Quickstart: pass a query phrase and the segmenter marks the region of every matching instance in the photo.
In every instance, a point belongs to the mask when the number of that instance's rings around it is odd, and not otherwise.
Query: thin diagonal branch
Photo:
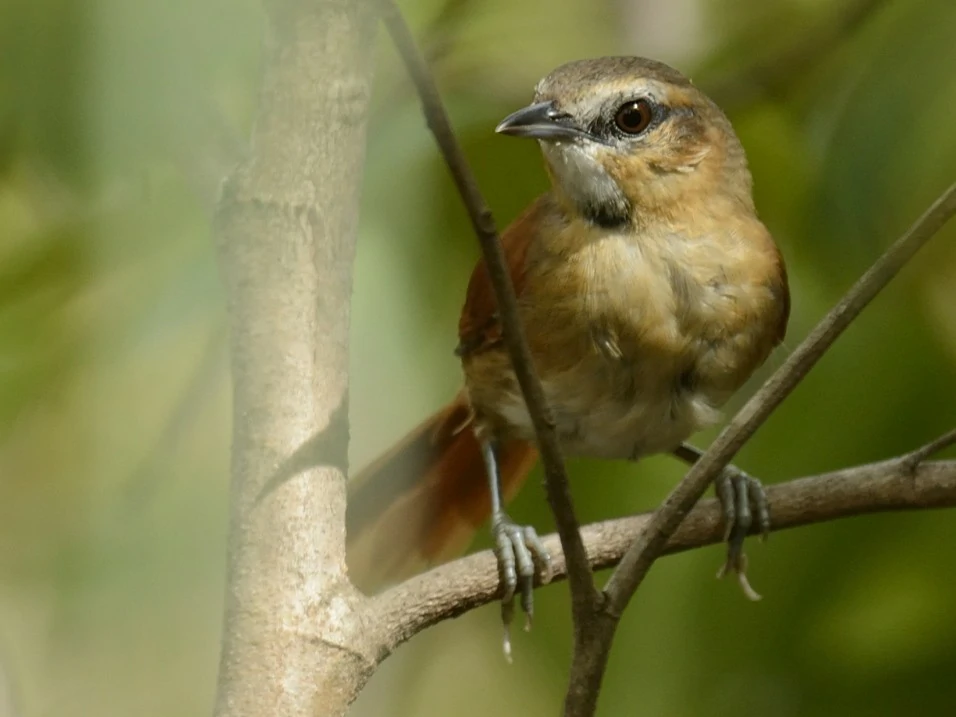
[[[494,290],[508,351],[533,424],[546,476],[547,495],[555,518],[562,545],[571,569],[569,578],[576,625],[580,615],[596,603],[597,595],[573,506],[568,479],[550,410],[534,365],[518,314],[517,300],[501,247],[494,219],[483,198],[451,126],[430,70],[418,49],[410,30],[396,5],[390,0],[380,0],[383,10],[383,20],[409,72],[421,99],[424,115],[448,166],[465,206],[482,249]]]
[[[916,253],[956,212],[956,184],[952,184],[910,228],[904,235],[894,242],[824,318],[781,366],[743,407],[657,511],[644,536],[636,542],[610,580],[605,591],[608,597],[608,613],[620,614],[645,575],[654,559],[687,512],[699,499],[717,474],[807,374],[848,326]]]
[[[586,551],[574,512],[568,483],[552,419],[520,325],[515,297],[491,213],[483,200],[454,135],[432,76],[393,0],[380,0],[385,23],[418,89],[427,122],[445,158],[482,247],[502,321],[506,345],[533,422],[547,478],[548,495],[569,566],[575,634],[575,647],[565,709],[565,715],[593,715],[619,617],[655,560],[668,546],[670,539],[719,472],[817,362],[837,338],[926,241],[956,212],[956,185],[951,186],[902,238],[886,251],[747,404],[659,508],[645,522],[601,595],[595,592]],[[897,459],[896,471],[912,466],[912,461]],[[400,595],[405,585],[385,595]],[[415,631],[400,634],[394,645]],[[460,612],[468,608],[464,601],[457,606]]]
[[[606,602],[598,618],[594,620],[585,643],[577,647],[573,660],[570,685],[565,705],[565,715],[593,715],[618,620],[655,560],[663,553],[670,538],[716,476],[825,353],[838,337],[911,258],[946,222],[956,211],[956,184],[952,184],[900,239],[894,242],[824,318],[784,363],[743,407],[647,522],[611,577],[605,587]]]
[[[907,455],[903,457],[903,461],[913,469],[932,456],[955,444],[956,444],[956,429],[952,429],[939,437]]]
[[[902,457],[794,480],[768,487],[767,491],[774,508],[773,530],[777,531],[871,513],[956,507],[956,460],[930,462],[911,467],[908,461],[909,454]],[[435,568],[385,592],[374,601],[373,612],[382,615],[389,632],[382,641],[383,657],[425,628],[494,601],[500,595],[495,558],[489,549]],[[653,515],[646,513],[584,526],[582,532],[592,570],[615,566]],[[723,530],[720,508],[716,499],[702,501],[690,512],[667,542],[664,554],[672,554],[722,542]],[[555,580],[563,580],[567,574],[565,561],[556,534],[543,537],[546,546],[554,552]]]
[[[416,44],[420,48],[426,64],[434,77],[441,77],[443,67],[456,48],[462,30],[467,26],[467,22],[473,15],[474,5],[471,0],[446,0],[432,21],[422,29]],[[407,98],[406,88],[394,87],[382,93],[381,97],[374,99],[373,116],[377,116],[379,112],[391,111],[396,103],[404,102]]]

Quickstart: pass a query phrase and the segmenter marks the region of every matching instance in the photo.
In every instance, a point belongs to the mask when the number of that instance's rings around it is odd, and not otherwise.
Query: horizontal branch
[[[768,487],[767,492],[773,511],[773,530],[777,531],[866,513],[956,507],[956,460],[926,462],[914,468],[908,455],[889,460],[799,479]],[[387,591],[375,599],[373,613],[382,616],[378,623],[385,632],[380,659],[422,630],[441,621],[457,616],[497,599],[499,591],[499,580],[494,553],[486,550],[435,568]],[[581,530],[592,570],[610,567],[618,562],[652,514],[645,514],[588,525]],[[690,512],[667,544],[666,553],[671,554],[721,542],[723,529],[717,500],[702,501]],[[557,535],[543,538],[554,559],[554,580],[566,578],[566,566]]]

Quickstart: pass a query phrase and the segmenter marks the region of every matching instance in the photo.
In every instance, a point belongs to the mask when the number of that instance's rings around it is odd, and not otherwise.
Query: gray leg
[[[727,560],[717,575],[721,577],[729,572],[736,574],[745,594],[752,599],[759,599],[759,595],[751,588],[746,578],[747,561],[743,549],[743,544],[755,521],[764,540],[768,535],[771,523],[768,499],[760,481],[731,464],[725,468],[715,481],[715,490],[722,507],[725,526],[724,539],[728,544]],[[684,442],[672,454],[692,466],[703,455],[702,451]],[[752,511],[756,512],[756,522]]]
[[[498,467],[493,444],[486,440],[481,440],[482,453],[486,467],[492,506],[491,528],[503,591],[502,598],[502,617],[505,629],[504,648],[506,656],[510,661],[511,650],[509,630],[514,611],[514,599],[516,592],[520,594],[520,604],[526,615],[526,629],[530,628],[533,612],[533,593],[536,560],[542,567],[542,582],[548,582],[551,572],[551,559],[532,526],[518,526],[504,511]]]

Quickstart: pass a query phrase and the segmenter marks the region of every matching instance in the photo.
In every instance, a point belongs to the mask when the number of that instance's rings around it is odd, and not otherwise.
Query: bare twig
[[[956,444],[956,428],[949,431],[918,449],[902,457],[904,464],[913,470],[924,461],[936,454],[955,444]]]
[[[428,124],[446,159],[481,244],[498,303],[508,349],[535,427],[547,479],[548,495],[569,565],[575,633],[575,648],[565,710],[565,715],[592,715],[619,617],[655,560],[665,550],[671,537],[717,474],[801,380],[848,325],[917,251],[956,211],[956,185],[951,186],[902,238],[889,248],[727,426],[707,452],[644,525],[609,581],[601,599],[597,600],[590,571],[585,577],[587,554],[574,514],[568,483],[553,424],[518,318],[515,298],[491,215],[481,196],[454,135],[433,80],[398,9],[391,0],[382,0],[385,22],[419,92]]]
[[[768,495],[774,507],[774,532],[868,513],[952,507],[956,506],[956,460],[922,463],[913,469],[897,458],[796,480],[768,487]],[[375,599],[375,612],[382,615],[388,631],[382,643],[382,658],[402,643],[429,626],[489,603],[498,598],[499,588],[495,559],[491,551],[483,551],[438,567],[389,590]],[[645,514],[588,525],[582,531],[592,570],[614,566],[651,520],[653,514]],[[723,530],[719,504],[712,498],[697,504],[666,543],[665,553],[671,554],[721,542]],[[555,580],[566,577],[566,565],[555,534],[543,538],[547,547],[554,551]]]
[[[778,370],[744,406],[648,521],[610,578],[605,588],[606,602],[601,614],[591,624],[585,643],[575,651],[570,685],[565,707],[568,715],[592,715],[617,623],[623,611],[655,560],[665,548],[670,537],[719,472],[803,378],[839,336],[928,239],[934,235],[956,211],[956,184],[952,184],[942,195],[874,264],[823,319]]]
[[[711,481],[782,401],[797,385],[849,325],[915,254],[956,212],[956,184],[952,184],[933,204],[873,265],[822,320],[781,366],[743,407],[657,511],[643,540],[637,541],[607,584],[608,612],[619,614],[647,572],[656,546],[663,545],[676,528],[684,514],[701,497]]]
[[[576,626],[584,610],[592,610],[598,598],[573,506],[569,484],[551,414],[526,341],[518,314],[516,298],[493,217],[484,200],[453,131],[433,78],[400,11],[392,0],[380,0],[383,10],[383,19],[418,91],[428,125],[440,148],[464,203],[481,246],[495,294],[510,357],[532,420],[546,476],[547,494],[570,567],[569,579]]]

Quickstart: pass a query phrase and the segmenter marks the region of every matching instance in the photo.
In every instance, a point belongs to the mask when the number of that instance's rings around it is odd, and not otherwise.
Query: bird
[[[701,455],[686,439],[721,419],[721,408],[784,339],[791,305],[783,256],[756,211],[746,153],[725,113],[681,72],[661,62],[629,55],[569,61],[537,83],[531,104],[507,116],[495,129],[500,135],[537,140],[552,188],[533,201],[499,237],[518,302],[519,316],[564,455],[631,461],[655,454],[671,454],[691,464]],[[466,288],[455,351],[463,371],[463,388],[456,396],[350,481],[347,512],[349,574],[366,590],[392,582],[460,553],[489,517],[501,574],[503,605],[511,605],[516,592],[529,616],[534,576],[548,574],[550,559],[535,530],[512,521],[505,509],[537,460],[534,429],[507,350],[487,266],[480,260]],[[715,482],[725,524],[728,557],[722,571],[736,573],[749,596],[757,598],[747,582],[743,540],[754,524],[766,535],[771,521],[766,496],[759,480],[730,465]]]

